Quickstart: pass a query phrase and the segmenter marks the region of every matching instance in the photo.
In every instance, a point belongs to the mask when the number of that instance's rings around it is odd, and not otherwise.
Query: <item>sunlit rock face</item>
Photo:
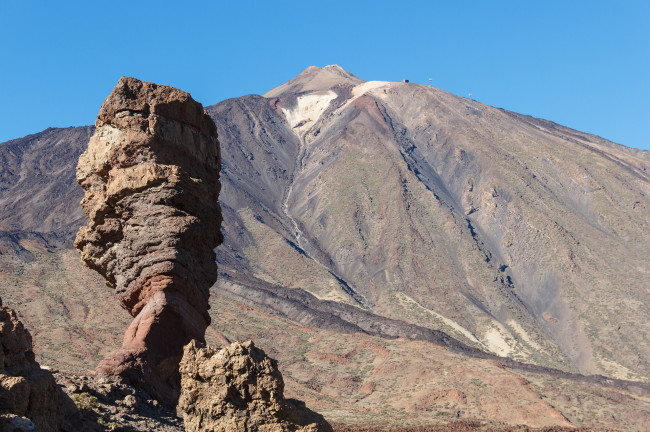
[[[182,391],[178,408],[183,413],[185,430],[194,432],[213,431],[233,432],[246,431],[277,432],[332,432],[332,428],[322,416],[306,407],[302,401],[284,398],[284,382],[276,360],[269,357],[251,341],[242,343],[236,342],[220,350],[210,346],[202,347],[193,341],[185,347],[180,367],[182,378]]]
[[[41,368],[35,360],[31,335],[18,318],[16,312],[3,304],[0,298],[0,430],[20,430],[17,425],[30,425],[40,431],[48,432],[57,430],[57,420],[60,413],[59,406],[59,396],[54,378],[50,371]]]
[[[208,306],[209,288],[217,280],[217,267],[213,250],[223,240],[219,229],[222,219],[218,201],[219,190],[220,150],[215,123],[188,93],[174,88],[122,77],[100,109],[95,131],[77,165],[77,179],[84,191],[82,206],[89,222],[79,230],[75,243],[85,264],[100,273],[115,291],[121,304],[135,318],[125,333],[122,347],[101,361],[97,369],[100,375],[118,375],[143,388],[165,403],[173,406],[178,397],[180,377],[177,371],[183,346],[193,339],[203,340],[206,327],[209,323]]]

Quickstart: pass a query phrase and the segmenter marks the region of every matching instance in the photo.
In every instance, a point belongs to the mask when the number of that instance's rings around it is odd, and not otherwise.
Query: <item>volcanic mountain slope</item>
[[[19,247],[17,242],[19,238],[32,237],[40,238],[44,236],[54,245],[71,244],[70,240],[85,218],[79,207],[80,190],[73,186],[76,162],[93,132],[93,127],[79,127],[77,128],[55,129],[51,128],[39,133],[4,143],[0,147],[0,239],[0,250],[26,253],[26,249]]]
[[[317,328],[321,324],[332,329],[335,316],[324,313],[309,327],[287,318],[266,312],[264,304],[279,308],[289,304],[288,312],[319,317],[308,307],[314,307],[315,298],[295,290],[265,296],[261,293],[233,300],[232,291],[215,290],[210,298],[212,323],[205,337],[209,343],[216,344],[253,339],[277,360],[285,380],[287,397],[298,398],[336,424],[376,426],[378,431],[397,426],[444,424],[458,420],[468,420],[467,428],[443,430],[486,430],[481,425],[488,421],[490,430],[499,430],[504,425],[525,424],[529,427],[574,426],[612,430],[646,430],[650,420],[649,385],[636,383],[623,383],[589,377],[568,377],[560,374],[509,367],[506,361],[468,357],[426,341],[409,338],[392,339],[350,331],[348,323],[336,330]],[[28,263],[7,254],[1,256],[0,287],[7,292],[34,334],[36,356],[42,364],[87,375],[101,357],[119,346],[123,329],[131,317],[119,308],[97,274],[84,267],[75,251],[58,249],[44,250],[32,239],[20,243],[36,258]],[[108,422],[124,423],[123,413],[109,414],[110,406],[99,414]],[[382,322],[382,330],[393,331],[387,324]],[[245,304],[255,302],[263,306],[251,307]],[[150,427],[155,418],[147,418]],[[356,318],[349,313],[345,318]]]
[[[224,176],[225,246],[218,255],[223,271],[236,286],[262,286],[255,279],[284,287],[304,289],[322,299],[351,304],[379,315],[443,331],[471,345],[504,356],[568,370],[642,380],[649,376],[648,291],[649,216],[648,207],[650,153],[630,149],[544,121],[494,108],[432,88],[414,84],[362,81],[336,66],[306,69],[301,75],[264,95],[227,100],[211,108],[224,144]]]

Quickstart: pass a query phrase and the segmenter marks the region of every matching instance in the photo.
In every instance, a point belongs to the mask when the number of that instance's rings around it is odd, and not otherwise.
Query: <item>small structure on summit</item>
[[[180,389],[178,366],[185,345],[193,339],[203,340],[210,318],[208,314],[209,289],[217,279],[217,266],[213,249],[222,242],[220,227],[222,219],[218,199],[219,192],[220,148],[215,124],[200,104],[192,99],[188,92],[123,76],[100,108],[95,132],[77,165],[77,179],[84,191],[82,207],[89,221],[78,233],[75,244],[87,266],[98,271],[115,291],[121,304],[135,318],[125,333],[122,347],[103,359],[97,368],[98,375],[118,376],[143,389],[168,406],[176,405]]]

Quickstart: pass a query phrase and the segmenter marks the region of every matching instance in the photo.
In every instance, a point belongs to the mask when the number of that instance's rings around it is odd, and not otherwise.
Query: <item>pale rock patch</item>
[[[291,109],[282,108],[282,110],[290,126],[299,134],[303,133],[310,129],[337,96],[337,94],[333,91],[330,90],[326,92],[319,92],[298,97],[296,106]]]
[[[461,334],[471,341],[480,345],[484,346],[471,332],[456,322],[430,309],[426,308],[414,299],[404,293],[398,292],[397,295],[401,304],[404,305],[409,304],[414,306],[420,310],[429,314],[441,321],[445,325]]]
[[[507,332],[500,323],[496,323],[497,327],[493,326],[488,329],[484,335],[482,339],[483,344],[487,346],[491,352],[501,356],[508,357],[513,350],[511,346],[510,346],[503,335]]]

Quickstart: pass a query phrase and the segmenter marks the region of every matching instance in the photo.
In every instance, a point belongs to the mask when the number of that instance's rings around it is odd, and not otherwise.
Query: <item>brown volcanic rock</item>
[[[165,403],[173,406],[178,395],[179,378],[177,367],[182,355],[182,347],[192,339],[202,340],[210,319],[207,311],[210,286],[217,280],[217,267],[213,250],[223,240],[220,233],[221,213],[218,202],[220,155],[216,126],[200,105],[185,92],[172,88],[123,77],[101,107],[95,132],[77,165],[77,178],[85,193],[82,206],[89,219],[88,224],[80,229],[75,244],[86,264],[100,273],[115,290],[122,305],[135,318],[126,332],[122,347],[100,362],[96,372],[102,375],[119,375],[140,386]]]
[[[214,431],[233,432],[247,430],[266,432],[326,432],[333,430],[322,416],[306,408],[302,402],[284,399],[284,383],[276,361],[268,356],[251,341],[240,343],[236,342],[219,351],[209,346],[202,348],[193,341],[186,346],[180,366],[182,385],[182,392],[179,402],[179,408],[183,412],[186,431]]]
[[[21,421],[26,425],[30,422],[19,417],[27,417],[35,424],[39,431],[57,431],[57,418],[59,413],[57,388],[54,378],[50,372],[41,368],[34,358],[31,336],[18,319],[15,311],[3,305],[0,299],[0,413],[2,417],[0,424],[3,430]]]

